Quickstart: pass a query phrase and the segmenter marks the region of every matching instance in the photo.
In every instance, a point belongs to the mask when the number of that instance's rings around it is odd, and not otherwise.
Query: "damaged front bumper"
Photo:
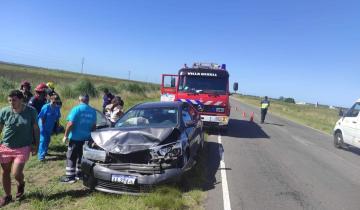
[[[83,182],[86,187],[109,193],[124,194],[131,194],[146,193],[152,190],[155,185],[175,181],[180,177],[183,172],[184,171],[180,168],[169,167],[158,164],[144,164],[122,163],[114,163],[108,164],[95,162],[89,159],[83,158],[82,161]],[[129,179],[129,181],[124,181],[124,177]]]

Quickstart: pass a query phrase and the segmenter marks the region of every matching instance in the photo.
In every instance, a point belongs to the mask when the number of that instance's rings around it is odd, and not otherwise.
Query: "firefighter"
[[[269,101],[267,96],[265,96],[263,100],[261,102],[261,123],[264,123],[267,112],[270,105],[270,101]]]
[[[28,105],[36,109],[39,114],[41,110],[41,109],[46,103],[47,102],[46,95],[46,91],[48,87],[47,86],[45,83],[40,83],[35,89],[35,96],[34,96],[29,100]]]
[[[103,114],[107,113],[106,112],[106,109],[105,109],[107,105],[111,104],[112,99],[115,97],[109,90],[108,88],[104,88],[103,93],[104,91],[103,100]]]
[[[31,85],[29,81],[26,80],[22,81],[20,88],[20,91],[24,94],[23,103],[27,104],[32,97],[33,97],[33,94],[31,92]]]

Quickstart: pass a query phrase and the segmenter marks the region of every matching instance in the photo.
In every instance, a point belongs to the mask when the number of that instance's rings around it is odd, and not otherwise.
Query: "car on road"
[[[82,162],[83,180],[84,185],[89,188],[105,192],[121,194],[125,193],[130,194],[135,194],[150,191],[154,185],[178,180],[184,172],[192,168],[199,150],[204,145],[204,137],[202,121],[199,114],[196,109],[186,102],[149,102],[136,105],[127,111],[116,123],[114,127],[99,129],[91,133],[92,139],[84,145]],[[107,127],[108,123],[100,118],[100,127]]]
[[[360,99],[355,102],[355,103],[346,113],[342,113],[342,111],[341,110],[339,114],[341,117],[337,122],[334,129],[334,143],[335,147],[340,148],[342,148],[346,146],[346,145],[350,145],[355,147],[360,148],[360,113],[359,115],[360,109]]]

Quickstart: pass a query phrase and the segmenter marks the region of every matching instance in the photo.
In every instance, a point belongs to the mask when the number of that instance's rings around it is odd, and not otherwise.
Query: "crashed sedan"
[[[195,162],[194,159],[198,153],[199,148],[203,148],[204,140],[202,122],[198,113],[190,104],[182,102],[150,102],[140,104],[135,106],[126,112],[118,121],[113,128],[105,128],[99,129],[91,134],[92,140],[86,143],[83,149],[82,170],[84,174],[83,179],[84,185],[89,188],[105,192],[122,194],[127,193],[133,194],[147,192],[151,190],[155,185],[172,181],[176,181],[186,171],[192,168]]]

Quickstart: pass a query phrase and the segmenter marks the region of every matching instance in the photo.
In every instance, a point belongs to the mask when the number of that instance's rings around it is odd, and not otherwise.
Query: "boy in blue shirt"
[[[49,144],[50,142],[51,134],[55,125],[58,121],[61,116],[60,111],[60,107],[56,104],[57,98],[58,96],[55,94],[50,97],[50,102],[46,104],[42,107],[40,112],[38,116],[38,123],[40,130],[40,141],[38,153],[38,160],[42,161],[44,160],[47,153]]]
[[[91,139],[91,131],[95,130],[96,126],[96,111],[92,107],[88,105],[89,101],[89,97],[87,94],[79,95],[79,105],[75,106],[70,112],[67,118],[68,123],[67,123],[63,140],[64,144],[67,140],[69,141],[68,146],[66,166],[66,176],[61,178],[61,182],[66,183],[74,183],[76,179],[81,179],[81,162],[83,150],[83,146],[84,142]]]

